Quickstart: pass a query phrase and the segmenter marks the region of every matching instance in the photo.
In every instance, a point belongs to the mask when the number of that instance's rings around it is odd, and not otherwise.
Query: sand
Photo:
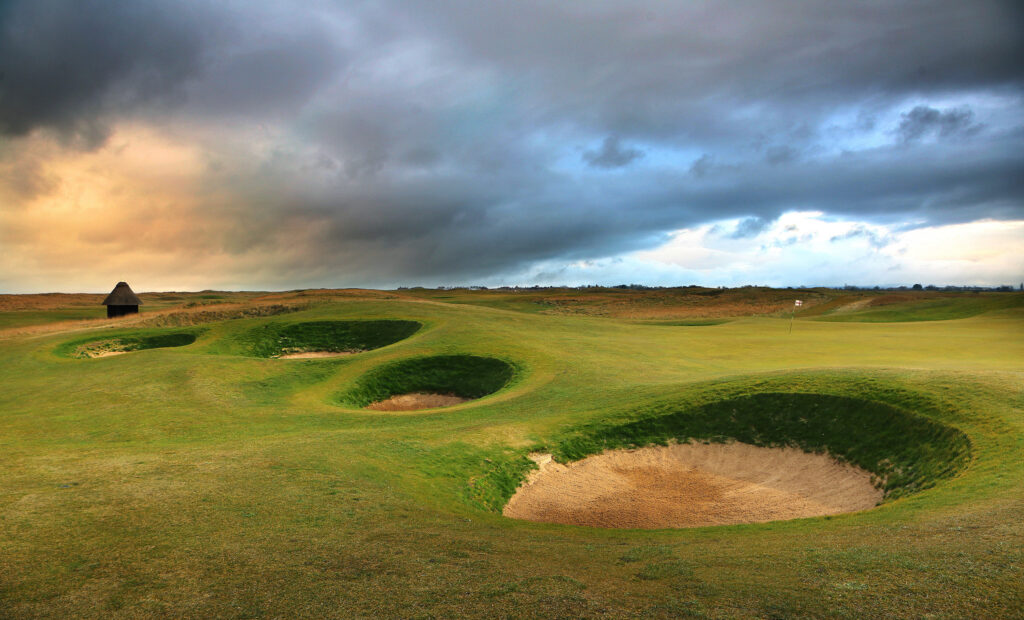
[[[677,528],[760,522],[844,513],[872,508],[882,500],[882,492],[874,486],[869,472],[839,462],[826,455],[809,454],[793,448],[764,448],[738,443],[722,444],[682,444],[605,452],[564,466],[553,461],[549,455],[530,455],[540,466],[509,501],[502,514],[510,518],[608,528]]]
[[[115,351],[103,351],[97,352],[87,353],[87,356],[91,358],[100,358],[121,355],[128,353],[128,351],[119,350]]]
[[[333,352],[331,351],[309,351],[305,352],[299,352],[283,354],[277,357],[280,359],[303,359],[328,358],[348,356],[357,353],[356,351]]]
[[[450,394],[409,393],[393,396],[388,399],[372,403],[366,408],[379,411],[407,411],[451,406],[471,400]]]

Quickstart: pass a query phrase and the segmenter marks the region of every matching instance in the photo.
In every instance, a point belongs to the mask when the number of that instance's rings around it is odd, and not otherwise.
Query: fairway
[[[792,291],[738,292],[700,300],[640,291],[549,292],[313,291],[264,295],[224,293],[224,299],[201,306],[191,293],[132,318],[107,321],[84,305],[22,308],[0,317],[0,617],[662,617],[1020,617],[1024,596],[1024,294],[911,296],[875,307],[821,288],[792,324],[783,304]],[[587,527],[507,518],[501,510],[535,465],[528,455],[547,452],[564,464],[606,451],[689,441],[710,444],[736,442],[829,454],[874,476],[882,503],[865,511],[769,522],[674,529]],[[418,393],[451,395],[453,406],[381,412],[370,404]],[[279,356],[315,353],[344,355],[290,359]]]

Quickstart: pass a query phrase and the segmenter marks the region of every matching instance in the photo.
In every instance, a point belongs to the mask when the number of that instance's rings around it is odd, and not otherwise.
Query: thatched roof
[[[127,283],[122,281],[117,284],[110,294],[106,297],[102,303],[107,306],[136,305],[140,305],[143,303],[131,289]]]

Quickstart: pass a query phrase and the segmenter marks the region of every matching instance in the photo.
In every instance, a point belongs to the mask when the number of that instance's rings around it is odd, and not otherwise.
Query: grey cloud
[[[839,241],[857,238],[865,238],[873,248],[880,249],[894,242],[893,237],[886,235],[879,235],[872,231],[862,226],[858,226],[844,234],[831,237],[829,241],[834,243]]]
[[[245,12],[232,13],[227,4],[199,1],[186,3],[126,0],[14,0],[0,5],[0,135],[23,136],[38,128],[53,129],[71,144],[91,149],[105,142],[111,122],[144,115],[154,122],[172,121],[172,111],[183,111],[185,121],[210,123],[260,114],[259,122],[277,122],[291,116],[321,88],[330,84],[348,63],[338,38],[321,21],[275,6],[245,3]]]
[[[318,25],[297,24],[295,32],[236,41],[231,49],[224,50],[204,66],[202,73],[189,82],[185,90],[188,112],[195,115],[230,117],[248,116],[277,121],[280,114],[293,115],[347,66],[347,52]]]
[[[729,237],[735,239],[742,239],[756,236],[768,227],[771,222],[765,219],[757,217],[751,217],[743,220],[738,224],[734,232]]]
[[[600,151],[585,151],[582,157],[591,167],[608,169],[625,167],[634,161],[644,156],[644,152],[633,148],[622,148],[618,136],[607,136],[603,142]]]
[[[306,231],[308,248],[271,272],[310,274],[332,284],[357,273],[360,284],[480,277],[509,272],[547,259],[594,259],[651,246],[665,231],[727,218],[746,218],[732,234],[750,237],[787,210],[803,209],[856,218],[929,224],[1024,216],[1024,135],[990,123],[983,110],[921,106],[900,119],[901,145],[880,145],[836,156],[833,142],[870,131],[909,101],[952,101],[995,92],[1019,101],[1024,90],[1022,15],[1014,3],[948,0],[922,6],[914,2],[812,4],[790,0],[668,4],[660,2],[516,3],[457,2],[316,4],[317,12],[281,9],[263,1],[234,4],[43,1],[6,3],[0,31],[0,133],[13,138],[46,127],[97,145],[111,122],[136,118],[193,137],[212,163],[206,183],[223,200],[198,208],[224,226],[203,241],[245,255],[288,245],[281,231]],[[596,145],[570,173],[559,168],[577,144]],[[924,140],[968,133],[981,122],[988,128],[970,140]],[[249,150],[259,125],[271,128]],[[1020,103],[1006,107],[1020,126]]]
[[[897,131],[903,141],[908,142],[920,139],[930,134],[934,134],[941,138],[978,132],[980,128],[974,121],[974,114],[970,108],[964,107],[949,109],[943,111],[923,105],[914,108],[901,116],[901,121]]]
[[[775,146],[767,149],[765,156],[765,161],[770,164],[775,165],[780,165],[789,163],[794,161],[799,157],[799,152],[794,148],[787,146]]]
[[[0,9],[0,134],[20,136],[42,126],[55,129],[68,139],[91,148],[106,138],[105,115],[171,97],[178,86],[200,69],[203,54],[206,16],[194,16],[198,11],[155,2],[30,0],[7,2]]]
[[[518,75],[525,95],[542,91],[546,115],[567,118],[622,137],[679,138],[720,141],[745,140],[750,128],[742,107],[758,105],[757,130],[762,133],[788,130],[796,118],[813,122],[840,104],[898,93],[922,93],[1001,85],[1021,86],[1024,70],[1013,58],[1024,55],[1024,40],[1019,36],[1022,12],[1011,3],[989,2],[972,3],[950,2],[929,3],[927,10],[914,3],[865,4],[861,3],[814,4],[785,1],[674,5],[659,3],[588,3],[586,7],[556,3],[528,2],[505,5],[453,2],[416,5],[417,17],[472,66],[494,66],[510,75]]]
[[[714,165],[713,157],[708,154],[704,154],[694,161],[689,168],[689,172],[696,177],[703,177],[711,171]]]
[[[591,196],[582,198],[571,181],[554,175],[526,188],[515,175],[494,175],[485,185],[472,175],[442,176],[423,182],[390,188],[382,178],[353,197],[343,203],[330,203],[331,190],[309,200],[327,233],[315,255],[334,258],[340,268],[359,266],[363,278],[374,274],[379,281],[477,278],[524,268],[533,262],[558,258],[567,260],[590,259],[650,247],[652,237],[665,230],[695,225],[710,219],[748,216],[732,235],[752,235],[781,213],[794,208],[813,208],[836,214],[901,221],[910,218],[932,223],[968,221],[997,213],[1005,217],[1024,217],[1024,189],[1009,179],[1024,178],[1024,163],[1000,162],[1002,155],[982,152],[955,161],[943,153],[919,152],[908,158],[905,152],[893,150],[890,156],[874,160],[870,155],[780,173],[768,164],[738,169],[729,183],[711,181],[695,185],[682,176],[666,186],[652,178],[633,178],[596,185]],[[888,241],[857,231],[878,247]],[[999,198],[1017,197],[999,206]],[[789,237],[799,242],[799,230]]]

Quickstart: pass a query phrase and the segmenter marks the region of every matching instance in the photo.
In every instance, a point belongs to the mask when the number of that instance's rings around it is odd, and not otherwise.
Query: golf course
[[[315,290],[280,293],[143,293],[140,314],[104,319],[100,295],[0,295],[0,617],[176,617],[205,618],[703,617],[712,618],[884,617],[973,618],[1022,617],[1024,596],[1024,292],[847,291],[828,289],[693,289]],[[619,473],[652,485],[646,494],[612,485]],[[516,510],[517,494],[554,484]],[[686,496],[689,477],[700,474],[701,492]],[[790,512],[797,497],[813,512]]]

